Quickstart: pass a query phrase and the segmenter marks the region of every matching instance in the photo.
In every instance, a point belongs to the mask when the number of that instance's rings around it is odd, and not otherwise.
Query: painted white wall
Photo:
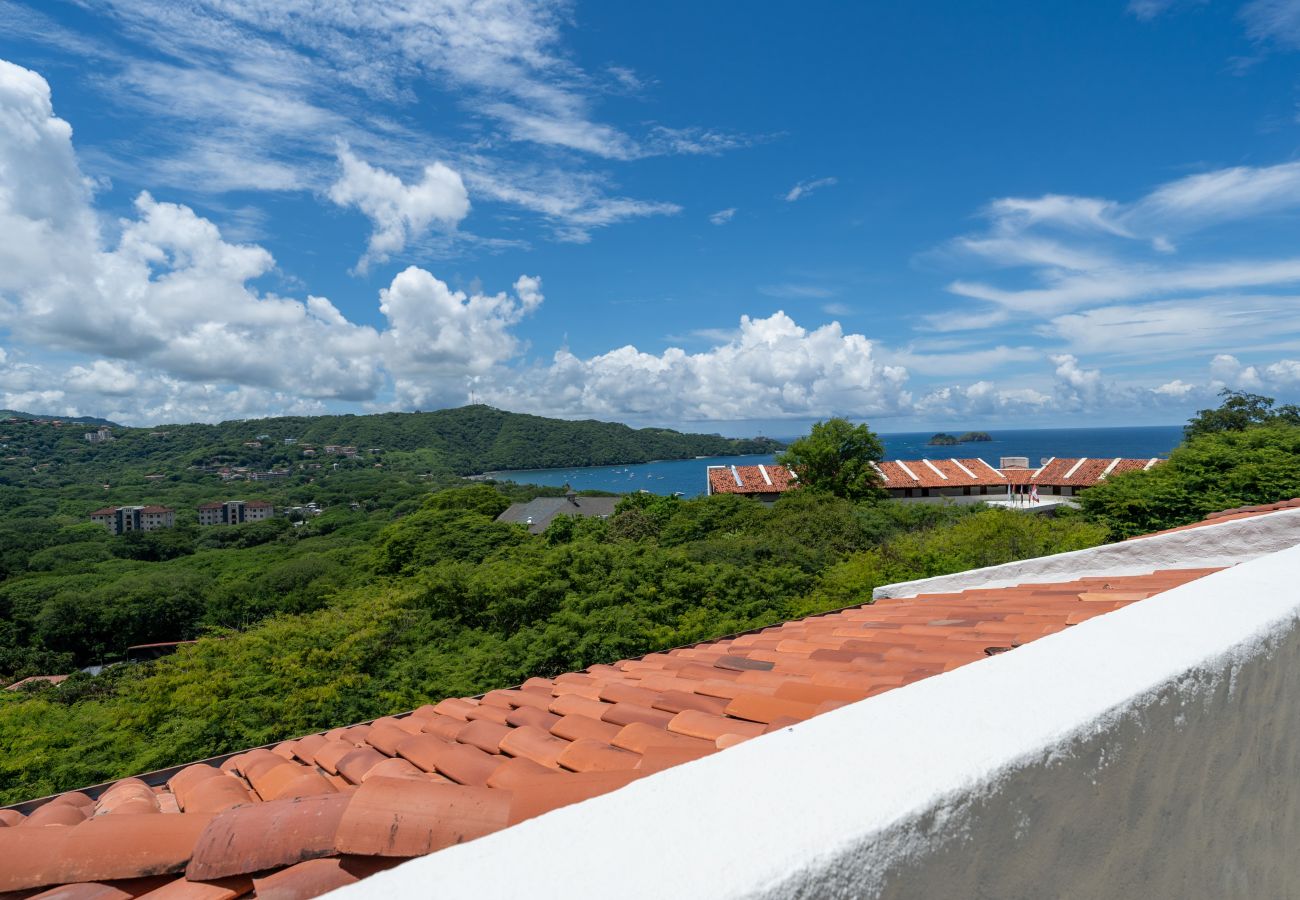
[[[841,709],[490,836],[413,861],[334,893],[338,900],[443,896],[562,898],[611,897],[1075,897],[1079,898],[1300,897],[1300,572],[1300,546],[1255,559],[1002,654]]]
[[[1229,566],[1300,543],[1300,509],[1265,514],[1249,518],[1206,525],[1185,531],[1154,536],[959,573],[882,586],[873,591],[873,598],[914,596],[918,594],[956,591],[975,586],[998,587],[1074,579],[1095,576],[1141,574],[1160,569],[1167,569]]]

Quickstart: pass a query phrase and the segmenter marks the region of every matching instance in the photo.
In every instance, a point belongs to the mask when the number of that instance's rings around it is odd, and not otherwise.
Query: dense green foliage
[[[132,643],[198,638],[172,657],[0,695],[0,801],[14,801],[403,710],[446,696],[464,695],[863,602],[875,586],[1092,546],[1102,541],[1195,521],[1211,510],[1300,496],[1300,427],[1266,398],[1232,394],[1221,411],[1202,411],[1169,461],[1148,471],[1117,475],[1082,494],[1083,513],[1045,517],[967,505],[883,502],[873,466],[883,450],[871,430],[836,419],[820,424],[782,456],[805,484],[770,507],[731,494],[690,500],[641,493],[624,496],[609,521],[561,517],[541,536],[494,520],[510,501],[562,490],[459,481],[455,447],[508,454],[535,423],[498,421],[497,411],[469,407],[441,420],[442,445],[386,443],[383,453],[310,469],[297,457],[290,479],[225,486],[206,468],[167,470],[164,479],[144,479],[163,458],[270,466],[286,451],[281,437],[382,446],[363,432],[308,436],[311,420],[276,420],[295,434],[272,435],[266,423],[226,423],[216,450],[190,435],[157,457],[152,447],[179,434],[124,434],[113,444],[80,446],[46,425],[5,425],[9,454],[0,476],[0,679],[116,661]],[[83,518],[91,505],[159,501],[182,508],[229,496],[266,496],[280,505],[314,500],[327,508],[321,516],[203,529],[184,521],[174,529],[114,538]],[[577,454],[614,451],[578,441],[578,432],[539,424],[538,441],[575,439]],[[481,420],[489,433],[448,438],[449,423]],[[32,444],[49,441],[48,463],[33,463]],[[251,430],[267,434],[261,450],[241,447]]]
[[[1193,523],[1216,511],[1300,497],[1300,408],[1289,404],[1274,410],[1273,398],[1224,389],[1221,407],[1199,411],[1186,426],[1184,443],[1172,452],[1168,461],[1145,471],[1135,471],[1113,477],[1081,494],[1081,504],[1086,517],[1107,527],[1113,537],[1123,538]]]
[[[615,463],[772,449],[770,440],[742,441],[656,429],[634,430],[618,424],[550,420],[477,406],[429,413],[274,419],[139,429],[113,428],[111,441],[91,443],[83,438],[89,426],[68,421],[61,427],[16,416],[0,426],[0,680],[114,661],[131,644],[189,639],[212,627],[245,627],[273,613],[302,611],[324,602],[333,588],[355,580],[354,547],[366,547],[390,521],[413,511],[430,490],[459,482],[457,475],[497,467]],[[283,519],[231,527],[197,527],[197,504],[229,499],[266,499],[280,509],[316,503],[327,512],[296,527]],[[176,509],[177,528],[113,537],[86,519],[98,507],[158,503]],[[559,489],[511,487],[493,494],[497,501],[561,493]],[[222,480],[239,471],[283,471],[285,476],[267,481]],[[356,457],[324,452],[327,444],[356,447]]]
[[[744,440],[650,428],[636,430],[622,424],[593,421],[567,421],[513,413],[480,405],[430,412],[314,416],[230,421],[214,425],[196,424],[114,429],[112,442],[89,443],[84,440],[85,426],[14,423],[0,424],[0,447],[4,448],[0,479],[45,466],[103,480],[104,473],[120,470],[176,476],[192,467],[246,466],[258,470],[324,465],[372,466],[376,463],[414,471],[468,475],[497,470],[634,463],[701,456],[772,452],[781,445],[767,438]],[[352,446],[360,452],[355,460],[323,454],[324,446]],[[304,458],[302,448],[311,446],[316,455]]]
[[[1224,400],[1218,408],[1201,410],[1190,420],[1184,430],[1185,437],[1189,440],[1206,435],[1227,432],[1238,432],[1257,427],[1272,425],[1285,425],[1300,426],[1300,407],[1290,403],[1274,410],[1274,399],[1263,396],[1224,388],[1219,394]]]
[[[875,465],[883,458],[884,448],[878,437],[864,424],[855,426],[843,418],[832,418],[813,425],[809,435],[795,440],[776,460],[795,472],[804,488],[826,492],[838,497],[853,500],[879,499],[884,496],[881,475]]]
[[[1146,471],[1137,471],[1114,476],[1082,493],[1080,500],[1086,516],[1106,526],[1117,539],[1196,522],[1209,513],[1240,506],[1274,502],[1300,496],[1300,426],[1275,424],[1207,433],[1191,438],[1171,453],[1169,460]]]
[[[986,432],[980,431],[968,431],[960,435],[957,439],[959,443],[976,442],[987,442],[992,440],[991,436]]]
[[[63,636],[45,652],[75,656],[146,631],[140,596],[171,598],[152,612],[186,623],[204,639],[157,663],[111,667],[98,677],[78,675],[57,687],[0,696],[0,799],[21,799],[414,707],[424,701],[483,690],[866,601],[875,585],[1097,544],[1104,532],[1075,518],[1052,519],[968,506],[856,503],[811,490],[790,494],[772,507],[728,495],[692,500],[638,494],[626,497],[610,521],[564,518],[541,536],[493,521],[505,501],[494,487],[476,485],[429,494],[396,519],[349,509],[249,546],[206,547],[186,556],[158,561],[95,559],[90,576],[29,574],[4,587],[5,618],[23,610],[22,627]],[[111,566],[124,572],[111,590],[96,581]],[[88,601],[69,600],[79,585]],[[130,578],[147,586],[132,594]],[[79,615],[71,629],[56,624]]]
[[[957,437],[947,433],[935,433],[926,443],[932,446],[953,446],[960,443]]]

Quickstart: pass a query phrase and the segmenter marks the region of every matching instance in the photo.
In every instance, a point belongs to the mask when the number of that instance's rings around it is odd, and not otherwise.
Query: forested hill
[[[672,458],[772,452],[780,443],[766,438],[742,440],[656,428],[634,429],[622,424],[593,421],[567,421],[507,412],[481,405],[429,412],[311,416],[229,421],[214,425],[196,424],[114,429],[114,441],[91,445],[84,440],[79,426],[25,428],[23,434],[3,435],[11,455],[15,449],[34,463],[93,463],[98,467],[137,466],[164,472],[192,465],[244,465],[263,468],[301,463],[304,447],[347,446],[357,448],[365,459],[465,476],[501,469],[620,464]]]
[[[33,420],[56,420],[65,423],[74,423],[98,426],[103,425],[116,426],[116,423],[106,419],[90,416],[67,417],[49,414],[37,414],[15,410],[5,409],[0,409],[0,420],[13,419],[28,421]]]

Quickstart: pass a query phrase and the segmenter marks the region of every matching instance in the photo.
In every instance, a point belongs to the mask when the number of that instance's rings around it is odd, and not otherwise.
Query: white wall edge
[[[1292,546],[1300,541],[1300,509],[1261,514],[1250,518],[1208,524],[1184,531],[1161,534],[1033,559],[877,587],[873,592],[873,599],[915,596],[919,594],[957,591],[973,587],[1005,587],[1019,584],[1069,580],[1085,577],[1141,574],[1160,569],[1226,567]]]
[[[1300,704],[1295,700],[1300,662],[1300,546],[1210,575],[1016,649],[851,705],[481,839],[403,864],[332,894],[338,900],[440,896],[563,898],[627,897],[1126,896],[1298,896],[1300,881],[1293,848],[1300,843],[1300,729]]]

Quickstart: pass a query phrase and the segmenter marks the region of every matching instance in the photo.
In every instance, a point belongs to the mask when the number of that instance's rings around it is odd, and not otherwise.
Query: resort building
[[[112,534],[120,534],[132,531],[149,531],[159,528],[174,527],[174,510],[161,506],[123,506],[99,509],[91,513],[89,517],[92,522],[102,525]]]
[[[582,497],[570,489],[564,497],[540,497],[526,503],[515,503],[497,517],[496,521],[526,525],[532,534],[541,534],[557,516],[567,516],[607,518],[613,515],[620,497]]]
[[[707,466],[707,494],[737,494],[751,497],[764,502],[774,502],[784,491],[799,487],[797,476],[783,465]]]
[[[94,443],[110,442],[114,440],[111,428],[107,426],[101,426],[94,431],[86,432],[83,437],[87,442]]]
[[[211,502],[202,504],[197,507],[199,524],[203,526],[220,525],[231,525],[268,519],[274,515],[274,507],[270,502],[259,500],[250,501],[236,500],[229,500],[224,502]]]
[[[544,674],[473,697],[447,697],[410,711],[0,808],[0,891],[23,897],[310,898],[338,889],[337,900],[415,900],[429,896],[578,898],[847,897],[1298,897],[1300,710],[1293,692],[1300,659],[1300,509],[1291,504],[1229,513],[1186,528],[1110,545],[881,587],[852,607],[577,671]],[[581,862],[552,877],[532,877],[557,860],[557,848],[581,848]]]
[[[982,458],[901,460],[882,461],[877,467],[882,477],[882,485],[893,499],[928,499],[970,497],[991,499],[1028,494],[1036,487],[1040,496],[1072,496],[1113,474],[1150,468],[1160,462],[1160,458],[1138,459],[1112,458],[1050,458],[1042,460],[1038,468],[1030,468],[1025,457],[1003,457],[996,468]]]
[[[1160,458],[1044,458],[1038,467],[1030,467],[1027,457],[1002,457],[997,467],[980,458],[947,459],[887,460],[876,465],[883,487],[891,498],[902,500],[955,500],[959,502],[981,502],[1027,495],[1036,487],[1040,496],[1070,497],[1114,474],[1150,468],[1160,462]],[[707,494],[738,494],[773,503],[783,492],[799,487],[797,476],[781,465],[707,466]]]

